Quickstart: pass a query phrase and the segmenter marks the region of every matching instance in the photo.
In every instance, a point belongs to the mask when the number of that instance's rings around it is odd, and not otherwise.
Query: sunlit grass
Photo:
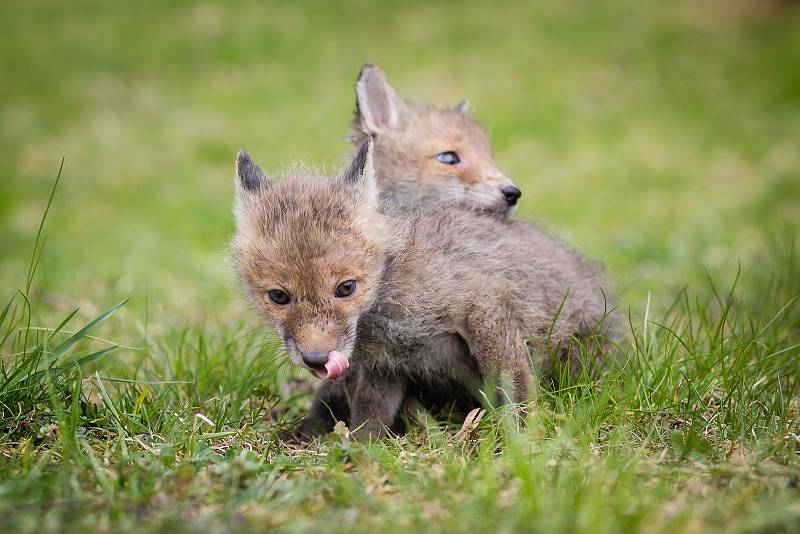
[[[710,278],[704,297],[684,289],[671,305],[647,301],[644,310],[631,310],[629,341],[620,346],[623,365],[600,380],[565,381],[542,390],[529,404],[493,409],[465,428],[410,411],[411,433],[379,443],[354,443],[344,427],[310,448],[287,448],[277,437],[302,413],[303,399],[289,384],[280,348],[270,336],[239,324],[186,326],[151,336],[145,322],[139,347],[118,344],[93,334],[125,301],[83,325],[74,327],[75,310],[52,329],[31,324],[35,306],[22,291],[0,313],[3,362],[0,371],[0,472],[3,476],[0,525],[6,529],[121,528],[218,528],[240,530],[269,527],[372,531],[432,528],[447,530],[540,529],[550,531],[612,531],[707,528],[792,530],[800,526],[796,508],[800,443],[800,379],[797,301],[800,290],[798,254],[793,245],[775,250],[775,258],[722,293]],[[29,271],[33,274],[41,249],[37,241]],[[109,366],[109,357],[123,361]]]
[[[11,1],[0,16],[0,72],[9,73],[0,84],[0,378],[0,531],[249,531],[276,527],[291,531],[764,531],[800,530],[800,302],[800,188],[800,158],[795,137],[800,128],[799,12],[762,9],[750,3],[637,2],[505,4],[487,7],[479,2],[378,4],[149,3],[145,6]],[[497,162],[524,189],[519,217],[539,220],[604,264],[623,314],[629,313],[629,336],[619,349],[625,366],[598,381],[580,380],[543,388],[528,405],[489,410],[471,427],[414,412],[409,435],[378,443],[355,443],[344,429],[307,448],[288,448],[277,439],[305,410],[312,381],[288,367],[278,342],[243,303],[223,251],[231,231],[230,203],[234,153],[243,145],[272,171],[296,159],[330,167],[342,161],[355,73],[365,60],[379,62],[402,94],[451,105],[465,96],[493,138]],[[65,157],[57,189],[52,177]]]

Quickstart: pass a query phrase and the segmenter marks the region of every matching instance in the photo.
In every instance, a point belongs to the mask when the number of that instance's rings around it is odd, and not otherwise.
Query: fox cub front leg
[[[466,319],[466,338],[472,355],[476,361],[484,383],[495,388],[499,403],[516,402],[523,402],[529,399],[533,392],[533,382],[527,349],[516,322],[507,310],[484,307],[473,307]]]
[[[348,421],[350,414],[350,401],[358,379],[355,370],[351,369],[345,375],[336,381],[328,380],[322,381],[315,391],[309,413],[302,419],[297,427],[287,438],[291,441],[307,442],[318,436],[324,435],[332,430],[337,421]]]
[[[352,399],[352,414],[350,428],[354,430],[355,436],[360,438],[372,436],[377,437],[387,436],[387,429],[397,428],[396,424],[406,391],[406,383],[401,377],[367,372],[362,370]]]

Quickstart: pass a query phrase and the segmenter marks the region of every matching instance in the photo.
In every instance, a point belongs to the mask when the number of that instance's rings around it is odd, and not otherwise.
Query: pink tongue
[[[349,360],[343,356],[339,351],[331,351],[328,355],[328,360],[325,365],[325,371],[319,370],[314,370],[318,377],[324,379],[334,380],[342,375],[349,366]]]

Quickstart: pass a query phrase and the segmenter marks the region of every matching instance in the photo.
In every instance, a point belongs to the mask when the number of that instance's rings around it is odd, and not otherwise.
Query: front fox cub
[[[237,158],[236,231],[230,249],[249,295],[282,336],[289,359],[326,379],[302,428],[308,434],[324,433],[332,427],[331,413],[365,434],[378,435],[397,424],[402,401],[422,383],[434,387],[467,380],[506,386],[496,391],[515,402],[529,399],[533,388],[529,351],[540,358],[549,351],[575,359],[575,338],[592,343],[595,327],[602,326],[607,310],[598,275],[588,263],[553,238],[524,223],[503,220],[456,207],[402,211],[389,204],[381,207],[373,167],[373,141],[369,137],[346,172],[334,179],[300,173],[274,182],[242,151]]]
[[[378,66],[367,64],[361,68],[356,84],[356,109],[350,136],[356,152],[368,136],[375,136],[375,173],[380,191],[397,205],[459,205],[479,211],[507,215],[517,203],[522,193],[515,185],[496,165],[489,140],[481,127],[467,115],[468,102],[464,101],[452,108],[441,108],[424,103],[407,101],[398,96]]]

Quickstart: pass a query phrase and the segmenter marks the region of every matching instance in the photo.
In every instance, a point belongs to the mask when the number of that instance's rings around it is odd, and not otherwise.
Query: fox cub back
[[[331,429],[331,413],[370,435],[395,427],[402,402],[417,384],[486,383],[498,385],[497,394],[516,402],[529,399],[533,387],[531,363],[548,365],[542,360],[552,353],[568,365],[577,365],[577,341],[601,346],[607,307],[597,274],[591,265],[555,239],[522,222],[502,220],[455,207],[430,210],[380,209],[373,165],[373,142],[366,140],[349,169],[334,179],[302,174],[275,181],[268,179],[246,154],[240,153],[237,162],[236,234],[230,249],[252,299],[282,336],[289,359],[325,379],[304,428],[313,434]]]
[[[512,181],[499,170],[494,160],[490,143],[484,131],[467,113],[468,104],[465,100],[452,108],[442,108],[423,103],[406,101],[398,96],[379,67],[368,64],[363,66],[356,82],[356,112],[352,124],[351,139],[357,150],[368,136],[375,136],[375,169],[379,187],[394,203],[403,205],[426,204],[459,205],[477,210],[506,215],[516,204],[522,193]]]

